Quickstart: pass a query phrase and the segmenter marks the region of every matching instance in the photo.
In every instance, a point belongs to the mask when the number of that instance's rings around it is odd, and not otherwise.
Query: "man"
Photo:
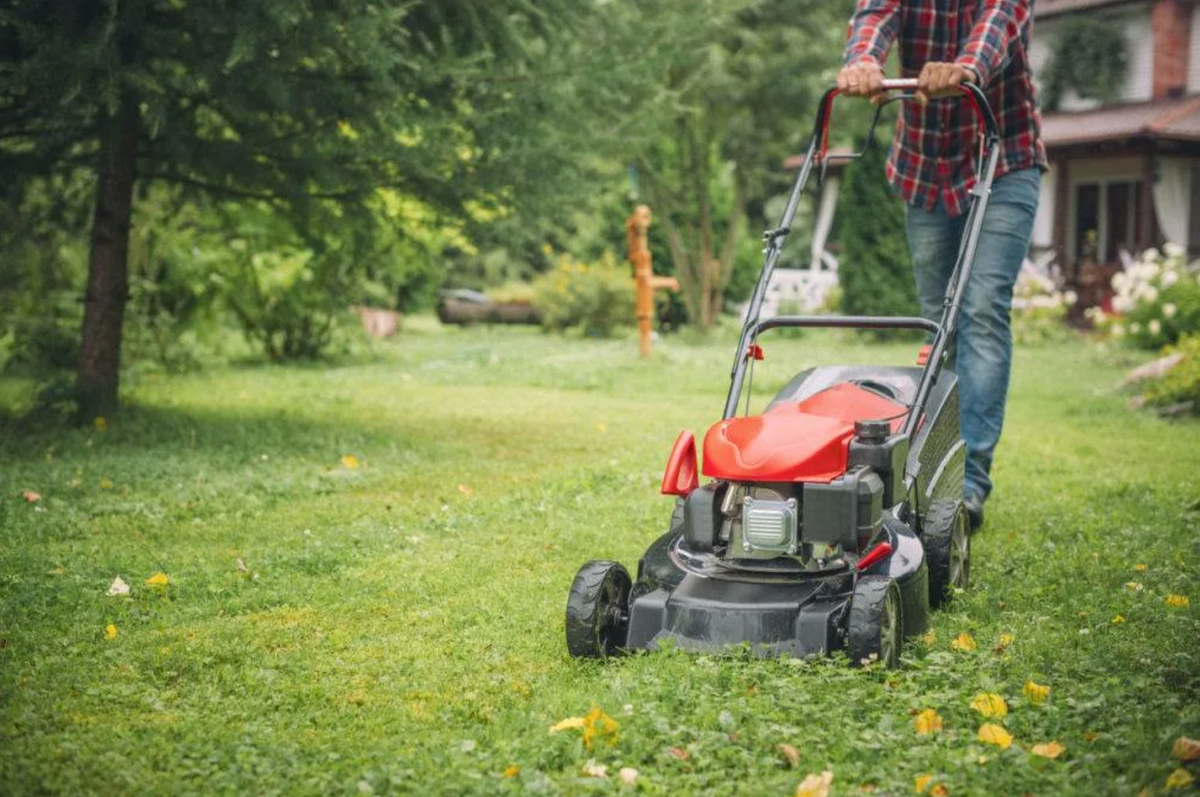
[[[963,236],[970,191],[975,182],[980,132],[969,104],[939,98],[958,94],[960,84],[971,81],[984,88],[1000,125],[1002,144],[996,179],[984,219],[976,259],[965,291],[954,365],[960,381],[962,435],[968,448],[964,493],[972,530],[983,523],[983,505],[992,490],[990,469],[1002,426],[1011,368],[1012,344],[1010,320],[1013,286],[1029,246],[1046,161],[1028,55],[1032,10],[1031,0],[859,0],[852,17],[838,87],[848,96],[872,97],[880,93],[888,50],[897,39],[902,76],[918,78],[917,101],[903,103],[887,165],[887,178],[907,204],[907,229],[922,314],[935,320],[940,316],[947,284]]]

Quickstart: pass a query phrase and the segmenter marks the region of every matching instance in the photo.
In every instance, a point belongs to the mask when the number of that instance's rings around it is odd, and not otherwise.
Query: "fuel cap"
[[[886,420],[860,420],[855,422],[855,436],[864,442],[876,444],[885,442],[891,432],[890,422]]]

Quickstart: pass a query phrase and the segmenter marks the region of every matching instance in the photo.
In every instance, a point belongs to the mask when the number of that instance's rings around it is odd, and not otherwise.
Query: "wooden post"
[[[651,350],[651,337],[654,308],[653,294],[655,289],[679,290],[677,279],[665,277],[654,277],[652,270],[652,256],[648,246],[648,229],[652,221],[651,209],[646,205],[639,205],[626,220],[628,259],[633,264],[635,273],[635,313],[637,320],[639,336],[639,349],[641,357],[649,357]]]

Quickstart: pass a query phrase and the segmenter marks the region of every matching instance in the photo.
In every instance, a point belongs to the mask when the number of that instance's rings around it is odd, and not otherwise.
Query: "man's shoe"
[[[984,520],[983,499],[975,493],[965,498],[964,503],[967,513],[971,532],[978,530],[983,524]]]

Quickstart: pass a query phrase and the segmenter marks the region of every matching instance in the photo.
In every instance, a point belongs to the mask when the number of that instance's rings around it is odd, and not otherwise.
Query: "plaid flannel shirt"
[[[882,67],[893,42],[898,36],[902,76],[915,78],[927,62],[955,62],[972,70],[985,90],[1000,127],[1001,149],[996,176],[1028,167],[1047,167],[1028,51],[1032,22],[1032,0],[858,0],[850,22],[843,64],[872,63]],[[887,164],[887,177],[902,198],[911,205],[932,210],[940,197],[948,214],[958,216],[967,210],[970,189],[975,185],[980,136],[979,124],[968,104],[951,100],[934,100],[924,107],[913,101],[904,101]]]

